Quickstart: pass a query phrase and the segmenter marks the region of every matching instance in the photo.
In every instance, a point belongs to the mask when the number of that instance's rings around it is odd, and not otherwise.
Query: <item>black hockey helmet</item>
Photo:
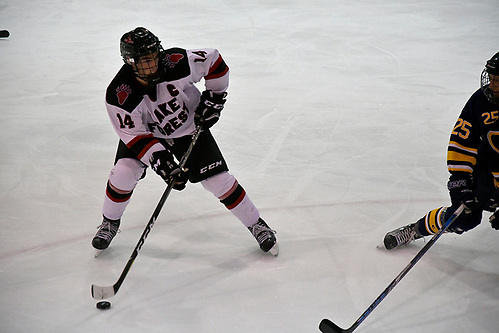
[[[159,64],[161,63],[160,58],[162,56],[163,50],[160,40],[151,32],[145,28],[141,27],[138,27],[133,30],[126,33],[120,38],[120,49],[121,55],[125,63],[134,67],[135,74],[140,78],[148,82],[153,82],[158,80],[160,76]],[[156,53],[158,57],[157,62],[158,69],[154,75],[142,75],[135,65],[139,58]]]
[[[481,75],[481,88],[484,93],[489,101],[495,104],[499,104],[499,94],[490,88],[491,75],[496,76],[495,80],[499,80],[499,52],[497,52],[492,58],[487,61],[484,69]]]

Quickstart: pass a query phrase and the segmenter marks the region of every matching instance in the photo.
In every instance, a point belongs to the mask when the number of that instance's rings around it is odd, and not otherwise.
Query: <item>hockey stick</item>
[[[110,286],[103,286],[91,285],[91,294],[94,299],[104,299],[112,297],[117,293],[124,280],[136,258],[148,235],[155,223],[158,216],[174,185],[174,180],[172,177],[168,182],[167,187],[163,194],[145,228],[128,261],[120,276],[114,285]],[[202,130],[202,123],[196,129],[196,131],[188,148],[182,157],[179,164],[180,168],[183,169],[188,158],[191,153],[196,142]]]
[[[379,304],[400,281],[415,265],[430,248],[455,220],[462,212],[465,208],[464,204],[461,204],[458,208],[449,218],[445,223],[444,227],[440,229],[438,233],[434,235],[431,239],[417,254],[411,261],[399,274],[378,297],[369,307],[357,320],[352,326],[347,329],[343,329],[338,326],[328,319],[323,319],[320,323],[319,328],[322,333],[350,333],[354,331]]]

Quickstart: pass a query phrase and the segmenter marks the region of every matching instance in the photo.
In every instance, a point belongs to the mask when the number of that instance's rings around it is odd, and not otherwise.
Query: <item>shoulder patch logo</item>
[[[132,92],[132,91],[129,85],[128,85],[123,84],[116,88],[117,96],[119,105],[123,105],[128,97]]]
[[[175,65],[179,63],[180,60],[184,58],[184,55],[183,55],[179,53],[175,53],[171,54],[167,54],[166,57],[166,63],[169,68],[171,68],[175,67]]]

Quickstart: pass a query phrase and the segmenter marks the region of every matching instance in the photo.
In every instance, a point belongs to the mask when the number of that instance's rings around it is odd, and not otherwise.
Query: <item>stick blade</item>
[[[116,293],[113,286],[100,286],[92,285],[91,288],[91,294],[93,298],[98,300],[107,299],[114,296]]]
[[[337,333],[350,332],[348,331],[343,329],[338,326],[328,319],[323,319],[320,323],[319,328],[321,332],[326,333]]]

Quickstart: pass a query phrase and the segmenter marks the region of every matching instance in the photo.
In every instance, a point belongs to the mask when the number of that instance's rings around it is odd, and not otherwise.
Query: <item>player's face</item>
[[[153,77],[157,74],[158,70],[159,62],[158,52],[155,52],[148,55],[140,57],[141,58],[136,59],[135,63],[136,69],[138,73],[141,78]]]
[[[489,74],[489,76],[490,82],[489,87],[494,93],[494,97],[499,97],[499,75],[495,75]]]

